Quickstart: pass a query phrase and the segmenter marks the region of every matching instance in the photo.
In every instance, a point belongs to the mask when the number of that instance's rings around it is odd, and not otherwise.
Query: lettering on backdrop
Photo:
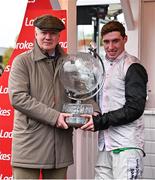
[[[60,46],[63,48],[67,48],[67,42],[59,42]]]
[[[11,132],[5,131],[2,129],[0,131],[0,138],[5,138],[3,139],[8,138],[10,138],[11,140],[12,136],[12,130]]]
[[[61,20],[65,25],[66,23],[66,18],[62,18]]]
[[[30,19],[29,21],[28,16],[25,21],[25,26],[33,26],[34,19]]]
[[[11,158],[11,154],[4,154],[0,152],[0,160],[4,160],[9,161]]]
[[[25,40],[24,42],[18,43],[16,45],[16,49],[32,49],[33,45],[33,43],[32,42],[28,42]]]
[[[1,84],[0,89],[0,94],[8,94],[8,87],[3,87]]]
[[[11,68],[11,66],[9,65],[7,65],[4,70],[4,72],[10,72]]]
[[[28,42],[25,40],[24,42],[18,43],[16,45],[16,49],[26,49],[31,50],[32,49],[34,44],[32,42]],[[67,48],[67,42],[59,42],[60,46],[63,48]]]
[[[0,174],[0,180],[13,180],[13,176],[9,177],[11,176],[5,176],[2,174]]]
[[[10,114],[11,110],[9,109],[2,109],[0,106],[0,116],[10,116],[11,112]]]
[[[29,27],[27,26],[33,26],[34,19],[30,19],[27,17],[26,16],[25,22],[25,26]],[[66,21],[66,18],[62,18],[61,20],[65,25]]]

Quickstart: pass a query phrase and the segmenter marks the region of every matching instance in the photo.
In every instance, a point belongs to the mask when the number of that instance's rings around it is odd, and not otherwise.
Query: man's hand
[[[94,126],[93,119],[92,115],[85,114],[80,116],[84,117],[88,119],[87,123],[80,128],[80,129],[90,131],[94,131]],[[100,113],[98,112],[94,112],[93,115],[96,116]]]
[[[94,131],[94,126],[93,122],[92,115],[84,114],[80,116],[84,117],[88,119],[87,123],[80,128],[80,129],[90,131]]]
[[[68,117],[73,116],[71,114],[67,113],[60,113],[60,114],[56,123],[56,126],[57,128],[68,129],[69,127],[66,122],[65,120],[67,116]]]

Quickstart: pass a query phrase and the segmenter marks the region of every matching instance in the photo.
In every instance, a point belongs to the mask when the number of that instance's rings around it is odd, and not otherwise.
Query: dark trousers
[[[40,170],[40,169],[22,168],[18,167],[14,167],[12,168],[13,172],[13,178],[14,180],[19,179],[39,179],[41,174],[42,179],[66,179],[67,169],[67,167],[56,169],[44,169]]]

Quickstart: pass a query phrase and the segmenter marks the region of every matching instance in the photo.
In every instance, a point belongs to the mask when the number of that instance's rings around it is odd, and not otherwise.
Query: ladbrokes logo
[[[16,45],[16,49],[29,49],[27,50],[32,49],[33,45],[33,43],[32,42],[28,42],[25,40],[24,42],[18,43]]]
[[[5,176],[2,174],[0,174],[0,180],[13,180],[13,176],[9,177],[11,176]]]
[[[9,161],[11,158],[11,154],[4,154],[0,152],[0,160],[4,160]]]
[[[25,19],[25,26],[29,27],[27,26],[33,26],[34,19],[29,19],[27,16]],[[59,19],[65,24],[66,24],[66,18],[61,18],[63,19]]]
[[[63,48],[67,48],[67,42],[59,42],[60,46]]]
[[[25,20],[25,26],[33,26],[34,19],[30,19],[29,21],[28,16]]]
[[[0,94],[8,94],[8,87],[3,87],[1,84],[0,89]]]
[[[0,138],[4,138],[2,139],[9,138],[7,139],[12,138],[12,132],[4,131],[2,128],[0,131]]]
[[[16,49],[24,49],[31,50],[32,49],[34,44],[31,42],[27,42],[25,39],[25,42],[17,43],[16,45]],[[67,42],[59,42],[60,46],[63,48],[67,48]]]
[[[11,112],[11,110],[9,109],[2,109],[0,106],[0,117],[3,116],[10,116]]]
[[[6,72],[10,72],[11,66],[9,65],[7,65],[4,70]]]

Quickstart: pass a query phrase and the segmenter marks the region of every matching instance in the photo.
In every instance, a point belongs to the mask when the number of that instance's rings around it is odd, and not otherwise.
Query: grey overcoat
[[[57,119],[62,108],[62,105],[67,99],[66,95],[65,97],[64,89],[59,81],[58,71],[60,66],[62,62],[63,57],[65,54],[62,49],[58,46],[59,56],[58,60],[57,58],[57,63],[49,61],[47,57],[44,54],[43,55],[36,42],[34,48],[16,57],[13,62],[9,78],[9,95],[12,106],[15,108],[14,117],[13,137],[12,142],[12,166],[31,168],[42,168],[46,169],[53,168],[59,168],[67,166],[73,163],[73,156],[72,133],[74,129],[70,128],[66,130],[56,128],[55,125]]]

